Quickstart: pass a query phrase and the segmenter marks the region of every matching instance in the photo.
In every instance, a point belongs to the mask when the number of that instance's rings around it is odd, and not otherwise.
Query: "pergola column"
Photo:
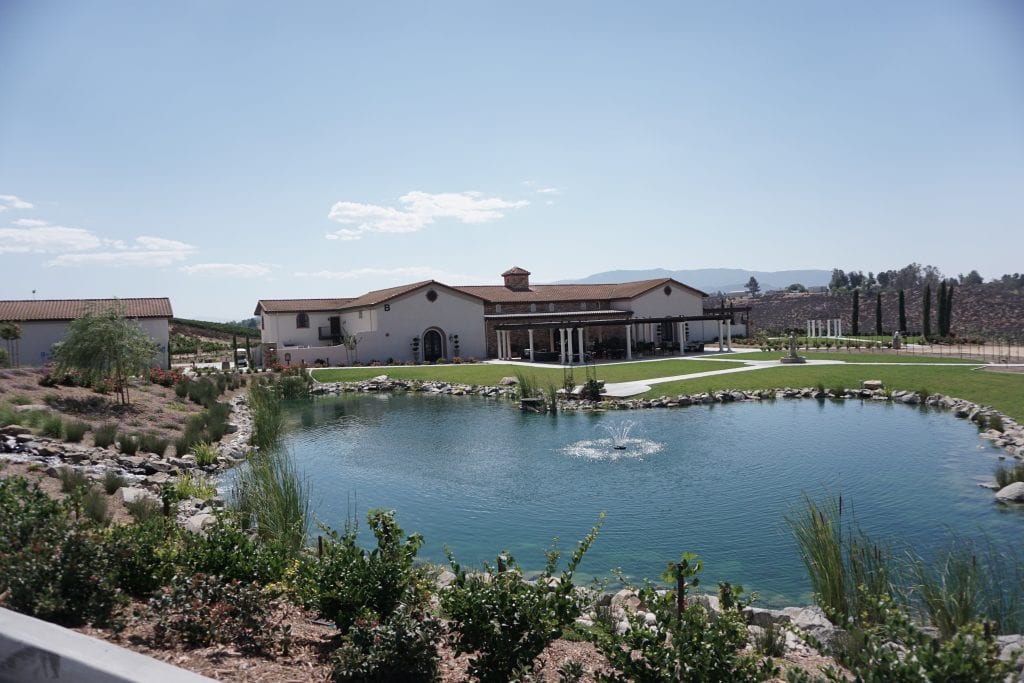
[[[564,339],[565,339],[565,328],[558,328],[559,336],[559,354],[560,364],[565,364],[565,349],[566,347]]]
[[[809,338],[812,336],[811,331],[811,321],[807,319],[807,332],[806,336]],[[749,332],[748,330],[748,334],[749,336]]]
[[[680,322],[676,322],[676,339],[679,345],[679,353],[678,355],[682,356],[685,352],[684,327],[684,323]]]
[[[718,349],[720,353],[724,350],[723,343],[723,334],[724,336],[723,327],[723,322],[720,318],[717,322],[718,322]]]
[[[530,362],[534,362],[534,341],[533,330],[531,327],[528,331],[529,349],[529,358]]]
[[[573,362],[573,328],[567,328],[566,332],[567,334],[567,364],[572,366]]]
[[[726,321],[726,325],[727,347],[728,351],[733,351],[732,346],[732,323],[731,319]]]
[[[581,364],[584,362],[584,351],[585,347],[584,342],[584,327],[578,328],[579,355]]]
[[[838,337],[842,337],[842,327],[841,318],[836,320],[837,326],[837,335]]]
[[[549,328],[548,333],[548,340],[549,344],[548,349],[549,351],[553,352],[555,348],[554,341],[554,328]]]
[[[631,325],[625,325],[626,341],[626,360],[632,360],[632,340]]]
[[[498,360],[502,359],[502,331],[497,329],[496,334],[496,354]]]

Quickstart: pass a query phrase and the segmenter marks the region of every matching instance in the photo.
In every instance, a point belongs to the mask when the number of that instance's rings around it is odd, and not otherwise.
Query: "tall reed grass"
[[[248,390],[248,402],[253,425],[251,444],[262,450],[271,450],[277,445],[284,430],[285,422],[283,410],[278,397],[272,386],[265,383],[253,383]]]
[[[233,491],[233,502],[235,507],[264,542],[277,544],[295,556],[299,554],[305,546],[310,510],[308,482],[299,474],[290,455],[278,448],[267,448],[251,454],[239,472]]]

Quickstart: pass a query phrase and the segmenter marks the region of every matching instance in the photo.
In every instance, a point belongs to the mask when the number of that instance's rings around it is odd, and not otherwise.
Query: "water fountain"
[[[576,442],[562,449],[566,454],[592,459],[616,459],[620,457],[634,457],[638,458],[658,452],[663,449],[664,444],[647,439],[633,437],[629,435],[637,423],[631,420],[625,420],[615,424],[602,424],[597,426],[609,434],[608,438],[590,439]]]

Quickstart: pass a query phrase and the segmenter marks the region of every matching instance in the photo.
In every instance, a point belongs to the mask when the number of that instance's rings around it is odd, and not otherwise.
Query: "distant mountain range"
[[[685,270],[669,270],[661,268],[645,270],[618,270],[599,273],[577,279],[559,281],[554,284],[605,284],[670,277],[711,294],[718,292],[732,292],[744,289],[751,276],[756,278],[762,290],[783,289],[796,282],[807,287],[827,286],[831,280],[832,270],[751,271],[742,269],[716,268]]]

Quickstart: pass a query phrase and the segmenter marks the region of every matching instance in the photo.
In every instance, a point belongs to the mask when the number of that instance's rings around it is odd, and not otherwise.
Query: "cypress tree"
[[[951,335],[952,312],[952,308],[954,285],[952,281],[951,281],[947,289],[945,304],[946,309],[944,317],[946,326],[945,333],[947,337]]]
[[[922,312],[923,324],[923,335],[928,339],[931,335],[931,293],[930,284],[926,284],[923,293],[923,308]]]
[[[899,320],[899,330],[901,334],[905,335],[907,330],[905,303],[905,290],[901,289],[899,291],[899,304],[898,308]]]
[[[947,292],[946,281],[942,280],[939,287],[937,303],[937,332],[940,337],[946,336],[946,320],[945,322]]]
[[[859,290],[854,290],[853,294],[852,315],[852,334],[856,337],[859,333]]]
[[[876,305],[875,320],[876,328],[876,334],[880,336],[883,335],[882,314],[882,292],[877,292]]]

